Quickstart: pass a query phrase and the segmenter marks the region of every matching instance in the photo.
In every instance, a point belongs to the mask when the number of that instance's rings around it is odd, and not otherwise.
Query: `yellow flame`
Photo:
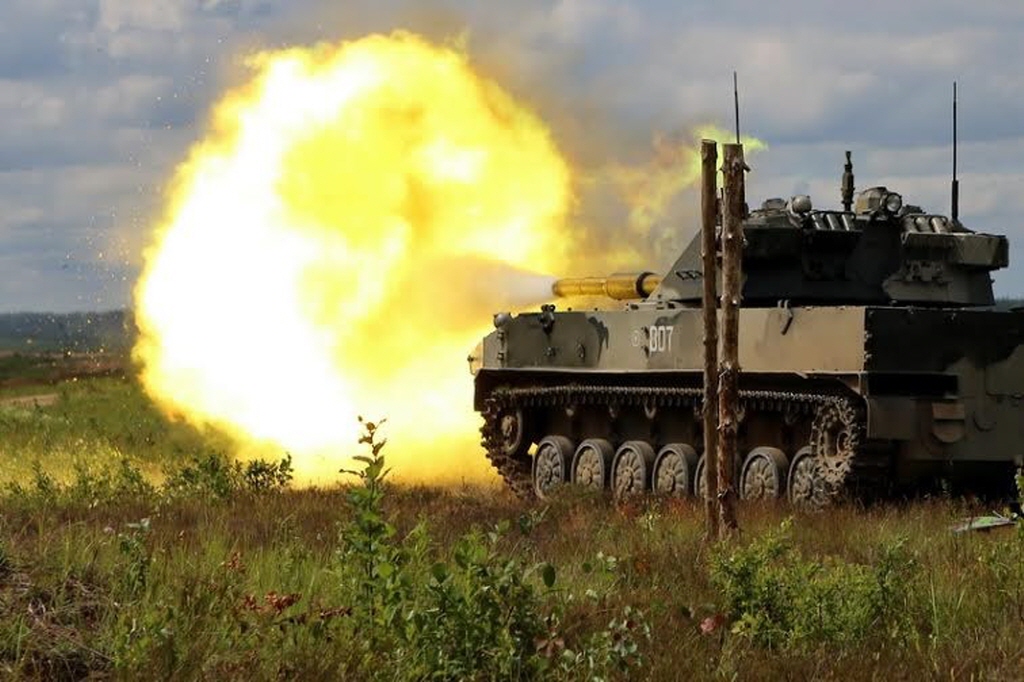
[[[465,354],[487,330],[491,312],[521,300],[543,299],[550,282],[527,271],[554,271],[568,241],[564,224],[571,204],[570,171],[541,122],[497,86],[473,73],[464,55],[403,32],[329,46],[262,53],[251,60],[255,75],[250,86],[228,93],[216,107],[210,132],[179,169],[135,294],[141,337],[136,348],[145,387],[166,409],[195,423],[226,429],[251,449],[269,445],[289,450],[302,480],[332,479],[358,437],[357,415],[389,418],[389,463],[399,476],[420,479],[479,479],[489,470],[476,445],[478,420],[472,409],[472,385]]]

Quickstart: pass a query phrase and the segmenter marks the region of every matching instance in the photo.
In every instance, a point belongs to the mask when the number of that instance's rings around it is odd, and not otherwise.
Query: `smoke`
[[[475,326],[491,312],[510,309],[516,310],[542,303],[552,298],[552,286],[556,277],[539,273],[504,262],[478,256],[459,256],[433,262],[428,266],[431,272],[443,273],[443,278],[426,283],[421,296],[435,300],[445,300],[447,307],[455,311],[464,310],[471,316],[467,323]]]
[[[642,39],[640,10],[627,4],[565,0],[554,3],[533,1],[511,4],[481,4],[436,0],[386,0],[370,6],[319,2],[276,27],[275,35],[299,43],[355,38],[369,32],[405,28],[442,44],[455,44],[466,50],[478,74],[497,83],[541,118],[574,170],[576,200],[569,218],[576,236],[571,256],[559,265],[557,276],[601,275],[613,270],[666,269],[695,233],[699,218],[694,185],[699,177],[698,140],[714,121],[703,102],[694,102],[689,112],[674,120],[656,112],[673,108],[686,112],[665,93],[667,105],[630,100],[642,78],[633,65],[615,61],[615,47]],[[720,140],[731,140],[731,134],[721,130]]]

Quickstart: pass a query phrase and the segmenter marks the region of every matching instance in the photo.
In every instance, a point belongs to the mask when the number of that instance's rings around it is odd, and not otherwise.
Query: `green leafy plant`
[[[439,676],[444,679],[467,679],[483,668],[495,679],[519,679],[533,676],[546,665],[536,643],[546,631],[545,608],[532,578],[537,575],[547,590],[555,586],[556,570],[551,564],[524,565],[523,561],[502,556],[497,547],[501,537],[507,533],[510,524],[502,523],[490,533],[472,532],[460,538],[455,544],[452,561],[435,563],[413,618],[416,646],[410,651],[416,656],[412,671]]]
[[[124,560],[122,576],[122,583],[127,594],[131,597],[138,597],[146,587],[152,558],[146,543],[146,537],[150,531],[150,518],[145,518],[140,521],[126,524],[126,530],[118,534],[118,549]]]
[[[170,497],[195,496],[226,500],[241,492],[259,494],[282,490],[288,487],[293,477],[292,460],[290,454],[275,462],[257,459],[242,464],[219,452],[212,452],[202,456],[193,456],[189,463],[170,473],[163,486],[162,492]]]
[[[558,670],[572,679],[603,680],[616,673],[624,675],[643,666],[641,646],[651,640],[651,629],[642,612],[630,606],[622,608],[621,614],[611,620],[605,628],[592,634],[575,650],[566,648],[558,658]]]
[[[834,559],[814,560],[805,558],[793,548],[788,538],[789,524],[787,520],[779,531],[769,533],[741,548],[715,555],[711,560],[710,579],[724,600],[726,617],[732,622],[732,632],[752,640],[759,645],[773,648],[854,641],[873,636],[903,637],[912,630],[905,604],[915,563],[901,539],[881,547],[873,565],[856,564]]]
[[[246,463],[242,472],[244,487],[249,491],[255,493],[261,493],[285,489],[291,482],[293,478],[292,458],[290,454],[286,454],[281,460],[274,462],[261,459],[252,460]]]
[[[341,527],[341,548],[338,553],[341,574],[346,587],[354,595],[353,616],[368,654],[386,645],[393,645],[405,636],[402,627],[409,586],[405,570],[407,554],[394,538],[396,530],[384,514],[385,479],[388,473],[382,452],[387,440],[379,440],[377,435],[380,424],[359,419],[365,431],[359,442],[368,446],[371,454],[355,456],[354,461],[364,464],[361,469],[350,470],[344,469],[340,473],[355,475],[359,482],[347,490],[346,498],[351,510],[351,520]]]

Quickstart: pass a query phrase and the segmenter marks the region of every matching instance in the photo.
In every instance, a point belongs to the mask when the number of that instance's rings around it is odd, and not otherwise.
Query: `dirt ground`
[[[32,395],[15,397],[0,399],[0,407],[47,407],[56,404],[59,398],[59,394],[55,393],[43,393]]]

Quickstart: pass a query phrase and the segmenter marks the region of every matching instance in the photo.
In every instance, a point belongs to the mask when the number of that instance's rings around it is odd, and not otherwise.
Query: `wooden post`
[[[717,250],[716,246],[717,206],[717,142],[710,140],[702,140],[701,149],[702,167],[701,184],[703,296],[702,300],[704,339],[703,445],[707,490],[706,509],[707,531],[706,539],[711,542],[719,538],[718,471],[718,435],[717,430],[718,408],[718,344],[717,321]]]
[[[722,242],[722,280],[721,303],[723,318],[721,371],[719,379],[719,492],[722,529],[728,533],[738,529],[736,514],[736,474],[739,394],[738,385],[739,371],[738,342],[739,308],[741,300],[742,274],[741,268],[743,245],[742,222],[745,216],[744,177],[745,167],[742,144],[725,144],[723,148],[723,170],[724,200]]]

